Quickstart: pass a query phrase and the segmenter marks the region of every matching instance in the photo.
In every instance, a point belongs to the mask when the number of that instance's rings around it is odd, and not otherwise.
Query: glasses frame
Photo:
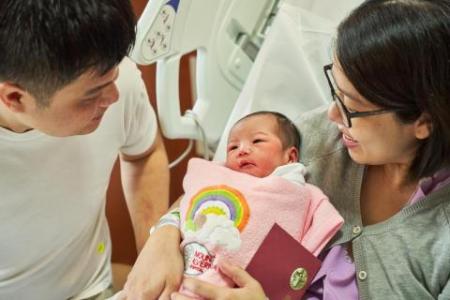
[[[341,115],[344,124],[347,128],[351,128],[352,124],[351,119],[354,118],[366,117],[376,115],[383,114],[395,111],[395,109],[389,109],[389,108],[370,111],[358,112],[350,112],[346,106],[344,105],[343,101],[337,94],[334,87],[330,77],[329,72],[331,73],[332,68],[333,64],[328,64],[323,67],[324,73],[330,88],[332,98],[335,102]]]

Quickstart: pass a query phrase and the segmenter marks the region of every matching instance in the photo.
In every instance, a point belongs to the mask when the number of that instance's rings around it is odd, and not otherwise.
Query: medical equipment
[[[252,111],[265,109],[279,111],[294,119],[300,114],[330,101],[321,67],[331,61],[331,41],[337,24],[349,10],[363,1],[358,0],[334,1],[330,0],[226,0],[150,0],[138,23],[137,40],[130,57],[140,64],[149,64],[157,62],[157,108],[163,133],[166,137],[205,140],[209,148],[223,147],[223,139],[218,146],[219,138],[226,134],[232,123],[241,116]],[[196,50],[197,56],[195,82],[198,96],[191,113],[182,115],[179,102],[179,64],[181,56]]]
[[[277,6],[279,0],[150,0],[138,23],[137,43],[130,56],[139,64],[149,64],[157,61],[157,107],[163,132],[166,137],[175,138],[202,139],[200,128],[204,128],[204,134],[210,147],[216,145],[222,133],[225,123],[246,78],[263,39],[265,31]],[[198,97],[195,102],[192,112],[196,119],[180,113],[178,86],[179,64],[181,56],[197,50],[197,71],[195,79]]]

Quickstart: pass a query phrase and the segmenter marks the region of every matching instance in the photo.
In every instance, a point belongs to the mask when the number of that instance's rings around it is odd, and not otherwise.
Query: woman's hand
[[[219,265],[220,270],[233,281],[238,287],[236,288],[220,287],[192,278],[186,278],[183,282],[183,286],[194,293],[207,299],[228,300],[228,299],[251,300],[263,300],[267,299],[260,284],[254,279],[243,269],[229,264],[225,262],[221,262]],[[187,300],[191,298],[176,292],[171,295],[171,300]]]
[[[183,260],[179,248],[180,238],[180,234],[178,229],[172,226],[163,226],[155,231],[148,239],[129,275],[123,291],[128,300],[142,300],[165,299],[170,299],[170,294],[178,289],[182,279],[183,273]]]

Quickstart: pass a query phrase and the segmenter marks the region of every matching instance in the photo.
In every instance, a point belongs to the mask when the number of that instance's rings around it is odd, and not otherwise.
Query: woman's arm
[[[183,282],[183,286],[194,293],[207,299],[234,300],[265,300],[267,299],[261,286],[258,282],[249,275],[246,271],[239,267],[231,265],[225,262],[221,262],[219,265],[220,270],[231,279],[232,279],[237,286],[237,288],[220,287],[192,278],[186,278]],[[171,300],[184,300],[193,299],[177,292],[171,295]]]

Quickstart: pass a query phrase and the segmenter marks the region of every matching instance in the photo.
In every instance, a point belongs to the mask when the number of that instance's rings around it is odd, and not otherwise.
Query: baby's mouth
[[[244,161],[246,162],[241,162],[240,164],[240,168],[246,168],[254,166],[254,164],[250,162]]]

